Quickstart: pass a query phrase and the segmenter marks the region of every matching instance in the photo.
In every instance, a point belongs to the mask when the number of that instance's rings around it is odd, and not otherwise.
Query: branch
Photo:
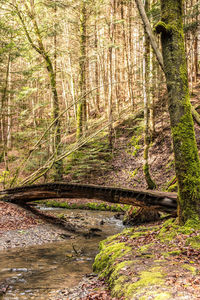
[[[146,14],[144,6],[141,0],[135,0],[137,7],[143,23],[144,27],[145,30],[150,40],[151,45],[154,51],[161,68],[164,72],[164,66],[162,54],[159,49],[158,44],[157,44],[155,36],[152,29],[148,18]]]
[[[16,182],[16,180],[19,175],[25,168],[27,162],[30,158],[31,156],[41,143],[45,136],[54,125],[57,120],[61,118],[72,106],[80,101],[83,101],[84,98],[99,88],[103,87],[103,85],[101,85],[92,89],[86,93],[81,97],[76,100],[75,103],[73,103],[60,113],[59,116],[52,121],[44,132],[39,139],[34,145],[32,149],[30,150],[28,154],[22,161],[17,168],[14,175],[10,185],[10,188],[14,186]],[[115,82],[111,83],[111,84],[115,84],[127,82],[126,80],[124,81]],[[45,167],[45,173],[50,169],[48,168],[47,170]],[[54,156],[54,154],[52,158],[52,155],[49,159],[53,160],[52,159]],[[107,86],[110,85],[110,83],[108,83]],[[40,177],[43,175],[44,175],[43,173]]]
[[[28,31],[23,18],[17,6],[16,8],[16,12],[21,22],[21,23],[26,35],[29,42],[32,47],[33,48],[40,54],[42,54],[41,50],[35,45]]]
[[[79,149],[92,139],[98,135],[98,134],[109,126],[111,122],[106,122],[103,127],[102,127],[87,137],[80,140],[79,141],[79,142],[74,145],[72,145],[72,148],[65,151],[58,156],[54,152],[51,156],[44,164],[43,166],[42,166],[33,173],[24,179],[20,184],[23,185],[27,184],[31,184],[37,180],[41,177],[49,170],[50,170],[54,163],[55,163],[70,155],[72,153]],[[135,116],[141,112],[139,111],[138,110],[135,114]],[[127,110],[123,110],[125,111],[123,112],[127,114]],[[121,119],[121,116],[117,119],[117,120]]]

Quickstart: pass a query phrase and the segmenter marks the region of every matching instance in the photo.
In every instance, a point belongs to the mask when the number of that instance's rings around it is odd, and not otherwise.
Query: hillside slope
[[[115,138],[113,152],[110,160],[108,160],[107,167],[101,168],[101,162],[97,163],[95,170],[85,168],[82,176],[74,176],[73,172],[77,172],[78,166],[74,161],[74,168],[70,174],[66,178],[66,180],[103,185],[112,186],[132,188],[134,187],[143,188],[147,188],[147,187],[143,173],[143,119],[141,116],[134,119],[130,115],[129,119],[121,122],[114,130]],[[157,190],[165,190],[169,182],[175,176],[174,165],[174,159],[172,142],[170,128],[170,122],[167,107],[167,99],[164,95],[161,100],[157,101],[155,109],[155,128],[156,132],[155,137],[149,152],[149,162],[151,175],[157,186]],[[200,94],[198,84],[193,92],[191,99],[192,104],[196,107],[198,106]],[[196,141],[200,150],[200,126],[195,123]],[[91,157],[84,161],[84,165],[90,164]]]

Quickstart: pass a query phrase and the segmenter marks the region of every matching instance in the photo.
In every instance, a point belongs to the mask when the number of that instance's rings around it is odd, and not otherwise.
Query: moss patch
[[[197,236],[188,238],[187,237],[186,245],[189,245],[193,247],[191,248],[200,249],[200,235]]]
[[[190,247],[192,242],[199,246],[200,242],[200,238],[197,231],[190,227],[177,225],[175,219],[170,219],[160,225],[152,226],[142,226],[135,228],[126,229],[121,233],[107,239],[100,243],[100,252],[97,256],[93,266],[95,271],[100,273],[100,276],[105,278],[111,290],[111,295],[120,299],[123,297],[127,300],[136,299],[169,299],[173,298],[174,284],[168,284],[168,275],[176,277],[178,272],[185,282],[191,282],[193,276],[199,276],[198,259],[194,250],[193,261],[188,259],[187,254],[182,250],[186,242]],[[181,288],[181,282],[177,281],[177,288]],[[184,292],[180,291],[180,297],[184,296]],[[178,255],[185,264],[181,264]],[[185,289],[191,289],[190,285],[185,287]],[[149,256],[147,252],[151,252]],[[190,294],[190,290],[186,291]],[[165,276],[166,278],[166,286],[165,283]]]
[[[137,251],[142,254],[146,253],[148,250],[148,249],[154,245],[154,243],[149,243],[151,244],[147,244],[140,247],[139,248]]]
[[[116,261],[123,256],[124,256],[132,250],[131,247],[127,246],[126,245],[124,242],[116,242],[116,243],[109,245],[108,244],[105,248],[105,244],[101,244],[101,252],[96,256],[95,261],[93,265],[93,269],[95,272],[99,272],[101,277],[107,277],[114,269],[114,267],[113,266]]]
[[[164,274],[162,274],[161,269],[158,267],[154,267],[156,268],[152,268],[147,271],[144,271],[139,274],[140,278],[137,282],[130,284],[126,289],[125,296],[129,296],[132,295],[137,292],[138,289],[144,288],[149,286],[158,285],[160,286],[164,284]]]
[[[171,294],[169,293],[161,293],[157,295],[156,295],[154,299],[155,300],[164,300],[171,299]]]
[[[163,225],[158,235],[158,239],[159,238],[161,242],[165,242],[167,243],[171,242],[176,235],[176,231],[178,227],[179,226],[174,224],[174,219],[170,219],[166,221]]]
[[[48,207],[60,208],[73,209],[80,209],[91,210],[108,211],[119,212],[123,212],[127,210],[127,206],[121,205],[119,204],[109,205],[105,203],[98,204],[96,203],[85,203],[81,204],[75,203],[70,204],[66,202],[62,202],[54,200],[50,200],[46,201],[41,201],[37,203],[41,203]]]
[[[199,271],[193,266],[189,264],[184,264],[182,267],[187,270],[191,272],[193,275],[197,275]]]
[[[180,255],[181,254],[181,250],[173,250],[175,251],[171,251],[162,253],[164,257],[175,256]]]

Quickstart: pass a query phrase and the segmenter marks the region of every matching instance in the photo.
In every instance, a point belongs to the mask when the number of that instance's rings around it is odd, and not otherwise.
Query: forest
[[[24,275],[29,287],[34,291],[31,298],[27,288],[19,283],[18,278],[13,285],[9,271],[0,271],[0,299],[121,299],[199,299],[200,291],[200,161],[199,157],[200,143],[200,53],[199,34],[200,2],[196,0],[52,0],[0,0],[0,73],[0,254],[0,260],[5,261],[9,259],[10,268],[3,264],[1,269],[25,269],[22,262],[14,268],[16,261],[9,256],[9,251],[14,251],[13,258],[24,251],[36,262],[40,259],[39,253],[45,251],[42,257],[49,268],[53,257],[59,256],[57,267],[62,276],[78,271],[61,270],[61,247],[68,253],[64,264],[71,264],[71,268],[80,270],[79,261],[93,261],[87,271],[91,273],[88,277],[82,272],[77,282],[72,275],[71,283],[65,282],[60,286],[47,288],[52,276],[45,270],[45,282],[38,280],[36,285]],[[99,244],[99,250],[84,249]],[[35,230],[41,230],[41,237],[37,237]],[[56,252],[49,257],[54,244]],[[34,274],[34,265],[29,273]],[[87,257],[89,252],[95,253]],[[68,290],[73,285],[73,291]]]

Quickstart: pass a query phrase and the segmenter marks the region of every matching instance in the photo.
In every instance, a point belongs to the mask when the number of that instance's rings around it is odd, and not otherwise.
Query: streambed
[[[61,241],[60,241],[25,247],[19,247],[0,252],[0,281],[8,285],[7,291],[3,298],[4,300],[21,299],[68,299],[63,296],[63,298],[54,298],[53,295],[64,288],[66,290],[78,285],[84,275],[92,272],[92,264],[95,256],[98,251],[98,246],[99,242],[108,236],[118,233],[124,228],[121,221],[114,218],[114,213],[109,212],[77,210],[56,209],[52,210],[56,216],[59,214],[73,222],[77,223],[79,227],[84,227],[93,228],[96,234],[93,236],[89,236],[61,234]]]

